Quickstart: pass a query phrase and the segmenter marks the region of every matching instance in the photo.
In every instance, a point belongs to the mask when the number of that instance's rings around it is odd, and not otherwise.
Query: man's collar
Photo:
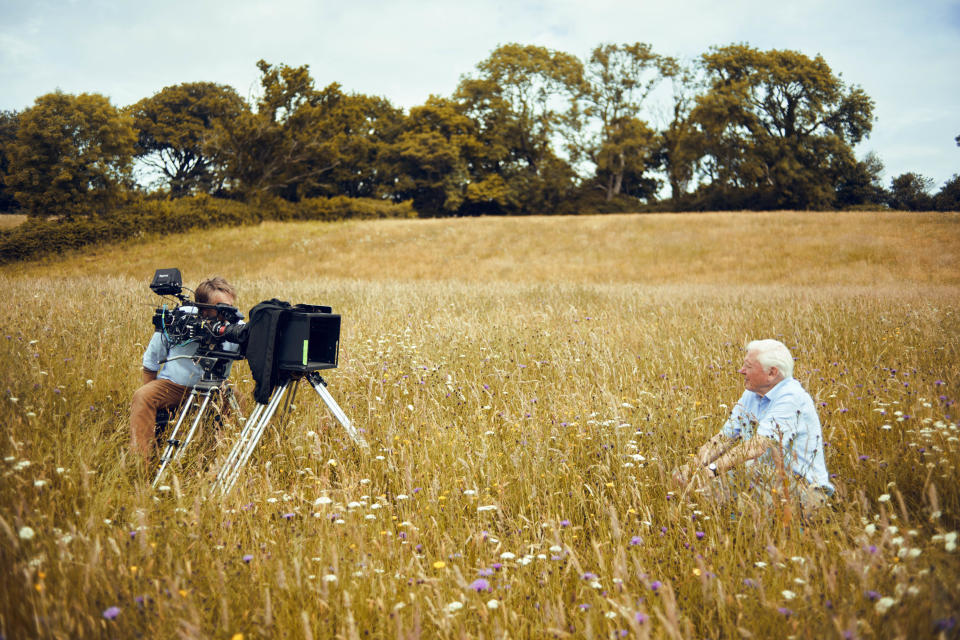
[[[761,398],[766,398],[772,401],[778,398],[785,390],[787,385],[786,384],[793,378],[785,378],[779,382],[764,395],[756,394]]]

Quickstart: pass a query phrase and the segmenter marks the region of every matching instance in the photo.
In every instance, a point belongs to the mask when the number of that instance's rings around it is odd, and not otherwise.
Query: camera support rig
[[[242,315],[233,307],[223,304],[188,303],[182,292],[182,279],[178,269],[159,269],[150,287],[157,295],[178,297],[181,305],[169,312],[165,307],[156,310],[153,321],[156,330],[199,345],[196,354],[173,357],[194,359],[203,370],[200,382],[194,386],[169,438],[153,486],[157,486],[170,461],[180,459],[202,423],[214,393],[220,393],[229,400],[244,426],[237,441],[221,467],[214,485],[224,496],[231,490],[277,411],[282,404],[281,422],[287,417],[300,381],[306,379],[354,443],[367,450],[369,446],[331,395],[318,371],[337,367],[340,335],[340,316],[332,313],[331,307],[302,304],[294,305],[274,299],[262,302],[251,309],[249,325],[241,323]],[[225,385],[228,363],[243,358],[247,360],[256,385],[254,395],[257,405],[248,419],[244,420],[230,387]],[[176,438],[193,410],[197,410],[182,442]],[[228,342],[239,346],[239,351],[228,351],[225,346]]]
[[[326,388],[326,383],[316,370],[306,372],[291,372],[273,392],[268,403],[258,404],[245,424],[236,443],[223,464],[213,485],[214,489],[219,488],[222,496],[230,492],[277,410],[282,404],[281,423],[286,419],[300,382],[305,379],[314,389],[335,418],[341,425],[353,441],[365,449],[370,447],[357,430]]]
[[[291,305],[273,299],[262,303],[250,311],[250,323],[243,330],[228,328],[223,331],[228,336],[236,335],[246,346],[246,355],[258,387],[254,394],[258,402],[214,482],[214,489],[219,488],[221,495],[225,495],[232,489],[271,421],[282,405],[281,422],[286,419],[301,380],[307,380],[336,419],[355,443],[365,449],[370,447],[328,391],[318,370],[336,368],[338,359],[340,328],[340,315],[332,314],[330,307],[307,305]]]
[[[227,400],[241,423],[245,421],[240,407],[233,393],[232,387],[226,384],[226,378],[223,372],[225,361],[211,358],[199,358],[203,373],[201,379],[191,390],[190,394],[180,411],[173,429],[166,441],[166,446],[160,460],[160,465],[151,486],[156,489],[170,461],[180,459],[184,450],[191,442],[208,411],[213,395],[217,393]],[[182,441],[176,437],[192,412],[194,416],[190,420],[190,427]],[[177,356],[170,359],[192,358],[189,356]]]

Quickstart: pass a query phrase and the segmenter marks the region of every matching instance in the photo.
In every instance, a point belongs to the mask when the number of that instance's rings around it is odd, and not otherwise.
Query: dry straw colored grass
[[[4,214],[0,216],[0,229],[7,229],[15,227],[24,222],[27,218],[27,216],[22,214]]]
[[[137,242],[0,270],[6,303],[0,311],[0,373],[3,393],[0,502],[0,632],[6,637],[615,637],[830,637],[922,637],[953,633],[960,595],[956,541],[960,510],[957,398],[960,322],[957,215],[779,213],[485,219],[272,225]],[[179,265],[190,282],[217,271],[239,284],[242,308],[269,297],[332,305],[344,318],[340,367],[326,375],[331,390],[373,445],[369,455],[355,448],[315,399],[302,391],[288,424],[268,434],[231,497],[205,499],[214,465],[179,469],[166,492],[152,492],[127,457],[126,410],[156,299],[146,286],[154,268]],[[794,350],[799,378],[817,399],[839,496],[831,510],[815,523],[763,510],[748,499],[721,506],[698,494],[673,495],[665,483],[668,471],[718,428],[743,387],[736,372],[746,339],[778,336]],[[215,458],[229,447],[233,424],[202,447]],[[234,377],[249,412],[251,384],[245,362]]]

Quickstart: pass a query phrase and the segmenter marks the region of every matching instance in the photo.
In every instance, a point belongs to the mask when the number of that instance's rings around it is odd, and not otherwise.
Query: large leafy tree
[[[380,159],[389,166],[389,172],[396,176],[394,197],[401,200],[412,200],[415,208],[421,215],[448,215],[458,212],[467,198],[467,190],[470,184],[470,168],[484,152],[484,147],[478,139],[475,123],[463,114],[455,102],[432,95],[424,105],[412,108],[403,125],[403,130],[394,142],[382,149]],[[485,198],[474,187],[473,197]],[[498,201],[496,195],[489,200]]]
[[[380,194],[391,181],[377,162],[381,148],[399,133],[403,114],[385,99],[344,93],[336,83],[318,90],[307,66],[272,65],[260,60],[262,94],[257,103],[257,111],[222,123],[210,149],[222,158],[229,184],[245,196],[264,194],[278,195],[290,200],[325,195],[374,196]]]
[[[889,204],[891,208],[896,209],[915,211],[930,210],[934,208],[934,201],[930,193],[933,183],[932,179],[916,173],[908,172],[895,177],[891,181],[889,192]]]
[[[170,195],[175,198],[198,192],[216,191],[217,155],[208,153],[207,144],[217,124],[237,118],[250,109],[232,87],[206,82],[195,82],[166,87],[152,97],[143,99],[129,108],[138,136],[136,156],[148,166],[160,173],[168,186]]]
[[[292,67],[283,64],[275,66],[261,60],[256,64],[260,70],[261,95],[256,104],[256,112],[244,112],[238,117],[216,123],[216,133],[205,148],[208,153],[216,155],[222,162],[222,174],[229,188],[247,198],[254,198],[265,195],[281,195],[293,200],[302,184],[315,179],[332,168],[334,162],[319,138],[304,131],[302,119],[296,117],[300,107],[323,100],[322,94],[315,89],[308,66]]]
[[[485,60],[478,64],[476,75],[463,77],[456,93],[456,99],[477,126],[477,136],[488,150],[471,168],[471,187],[467,191],[467,209],[482,212],[487,205],[492,210],[526,213],[551,210],[570,193],[574,185],[575,175],[569,163],[559,155],[555,147],[557,139],[563,132],[570,107],[583,90],[583,65],[577,58],[568,54],[537,46],[507,44],[499,47]],[[496,197],[496,203],[484,199]]]
[[[5,182],[12,189],[17,200],[29,214],[38,216],[55,215],[69,217],[106,210],[115,203],[129,182],[136,137],[129,117],[115,109],[106,97],[98,94],[73,95],[55,92],[37,98],[34,105],[20,114],[15,138],[8,148],[9,167]]]
[[[5,183],[5,176],[9,169],[8,149],[15,140],[18,123],[18,113],[14,111],[0,111],[0,212],[10,212],[16,210],[19,206],[13,194],[13,190]]]
[[[942,211],[960,211],[960,174],[954,174],[951,179],[946,182],[934,198],[935,208]]]
[[[667,63],[671,67],[665,74],[671,82],[671,96],[669,104],[669,119],[664,128],[660,133],[660,146],[656,164],[664,171],[670,189],[672,206],[676,208],[687,207],[688,192],[697,177],[702,145],[700,133],[692,119],[692,113],[701,83],[696,67],[680,63],[672,59]]]
[[[309,105],[301,106],[296,113],[297,126],[304,135],[321,143],[326,158],[332,168],[300,187],[299,196],[344,195],[351,197],[380,197],[391,195],[395,178],[390,167],[380,160],[382,151],[396,140],[403,127],[403,113],[385,98],[360,94],[344,94],[335,83],[322,91],[323,99]]]
[[[662,80],[676,72],[677,66],[675,60],[654,53],[650,44],[638,43],[624,45],[604,44],[594,49],[585,67],[585,80],[578,105],[571,115],[575,122],[576,136],[572,138],[571,154],[576,161],[588,160],[596,169],[596,186],[603,190],[605,198],[608,202],[622,192],[647,193],[644,187],[651,181],[643,175],[656,162],[658,143],[654,132],[640,116],[645,100]]]
[[[698,97],[692,116],[701,134],[703,162],[710,181],[708,189],[732,205],[768,208],[827,208],[833,206],[836,183],[855,163],[852,147],[871,132],[873,102],[859,87],[846,87],[820,56],[812,59],[799,52],[786,50],[761,51],[745,45],[734,45],[712,49],[701,57],[709,85],[707,92]]]
[[[884,205],[887,199],[887,193],[882,184],[882,179],[884,168],[883,163],[877,155],[871,152],[863,159],[848,167],[848,170],[841,175],[836,188],[836,205],[842,208],[854,206],[875,205]]]

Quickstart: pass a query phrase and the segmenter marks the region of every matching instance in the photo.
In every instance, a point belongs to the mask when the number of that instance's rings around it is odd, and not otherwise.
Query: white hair
[[[782,342],[771,339],[765,339],[761,340],[754,340],[747,344],[746,349],[748,354],[752,353],[765,370],[775,366],[785,379],[792,377],[794,364],[794,360],[789,350]]]

